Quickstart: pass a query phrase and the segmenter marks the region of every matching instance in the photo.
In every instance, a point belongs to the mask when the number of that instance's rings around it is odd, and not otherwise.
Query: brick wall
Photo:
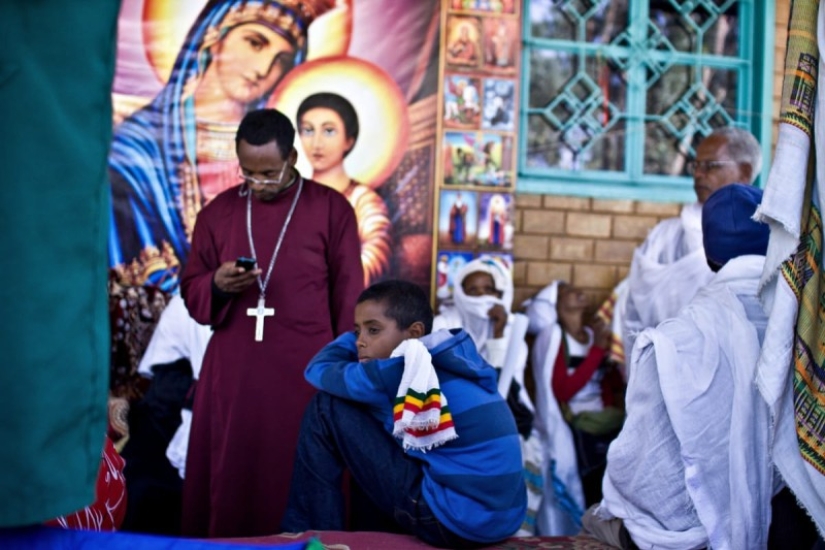
[[[514,264],[515,304],[519,304],[553,280],[562,279],[586,290],[594,306],[608,297],[612,288],[626,276],[633,251],[642,241],[652,227],[661,220],[678,214],[681,205],[627,200],[607,200],[549,195],[517,194],[516,199],[516,222],[514,244]]]
[[[514,278],[515,290],[514,303],[516,308],[526,299],[555,279],[562,279],[586,290],[593,306],[597,306],[610,295],[612,288],[626,276],[634,248],[643,241],[649,230],[662,219],[678,215],[680,204],[622,200],[608,200],[550,195],[516,194],[516,221],[514,241]],[[781,95],[782,77],[790,0],[776,0],[775,77],[773,119],[777,120]]]

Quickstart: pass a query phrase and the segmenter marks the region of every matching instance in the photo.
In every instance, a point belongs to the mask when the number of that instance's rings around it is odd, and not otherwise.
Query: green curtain
[[[114,69],[118,0],[3,0],[0,4],[0,244],[0,503],[0,527],[32,524],[82,508],[94,501],[94,488],[105,434],[109,352],[106,243],[109,217],[106,159],[111,136],[111,87]]]

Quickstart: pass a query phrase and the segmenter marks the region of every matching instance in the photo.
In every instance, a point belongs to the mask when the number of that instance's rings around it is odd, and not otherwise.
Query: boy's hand
[[[488,312],[488,316],[493,323],[493,338],[502,338],[507,319],[507,312],[501,304],[495,304]]]

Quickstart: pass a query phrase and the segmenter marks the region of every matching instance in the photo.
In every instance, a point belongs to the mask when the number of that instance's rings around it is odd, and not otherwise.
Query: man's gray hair
[[[751,184],[757,179],[762,167],[762,153],[760,145],[752,133],[744,129],[732,127],[725,127],[714,130],[710,135],[722,137],[727,141],[727,153],[730,155],[731,159],[741,163],[747,163],[752,167]]]

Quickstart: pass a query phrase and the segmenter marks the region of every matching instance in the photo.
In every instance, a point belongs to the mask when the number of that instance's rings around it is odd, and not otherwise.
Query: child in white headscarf
[[[587,296],[579,289],[562,281],[555,281],[525,303],[531,333],[537,334],[533,346],[533,373],[536,385],[536,428],[543,445],[545,470],[545,491],[538,519],[539,535],[571,535],[578,532],[586,505],[601,499],[601,484],[607,447],[620,428],[624,416],[622,399],[623,383],[621,376],[607,356],[611,334],[609,326],[602,321],[588,322],[586,317],[589,307]]]
[[[512,313],[513,285],[509,272],[498,261],[488,258],[480,258],[469,262],[458,271],[453,292],[453,302],[448,305],[443,305],[434,320],[433,330],[461,328],[471,335],[481,356],[490,364],[500,370],[507,366],[514,372],[514,378],[520,388],[518,397],[532,414],[532,402],[524,389],[523,374],[528,354],[528,348],[522,334],[515,339],[511,338],[517,317]],[[508,357],[516,366],[507,364]]]
[[[452,304],[442,306],[434,321],[434,330],[446,328],[462,328],[472,336],[478,348],[487,352],[484,358],[493,365],[500,368],[506,348],[504,330],[507,325],[512,304],[513,284],[509,274],[501,264],[494,259],[485,258],[474,260],[466,264],[457,272]]]

